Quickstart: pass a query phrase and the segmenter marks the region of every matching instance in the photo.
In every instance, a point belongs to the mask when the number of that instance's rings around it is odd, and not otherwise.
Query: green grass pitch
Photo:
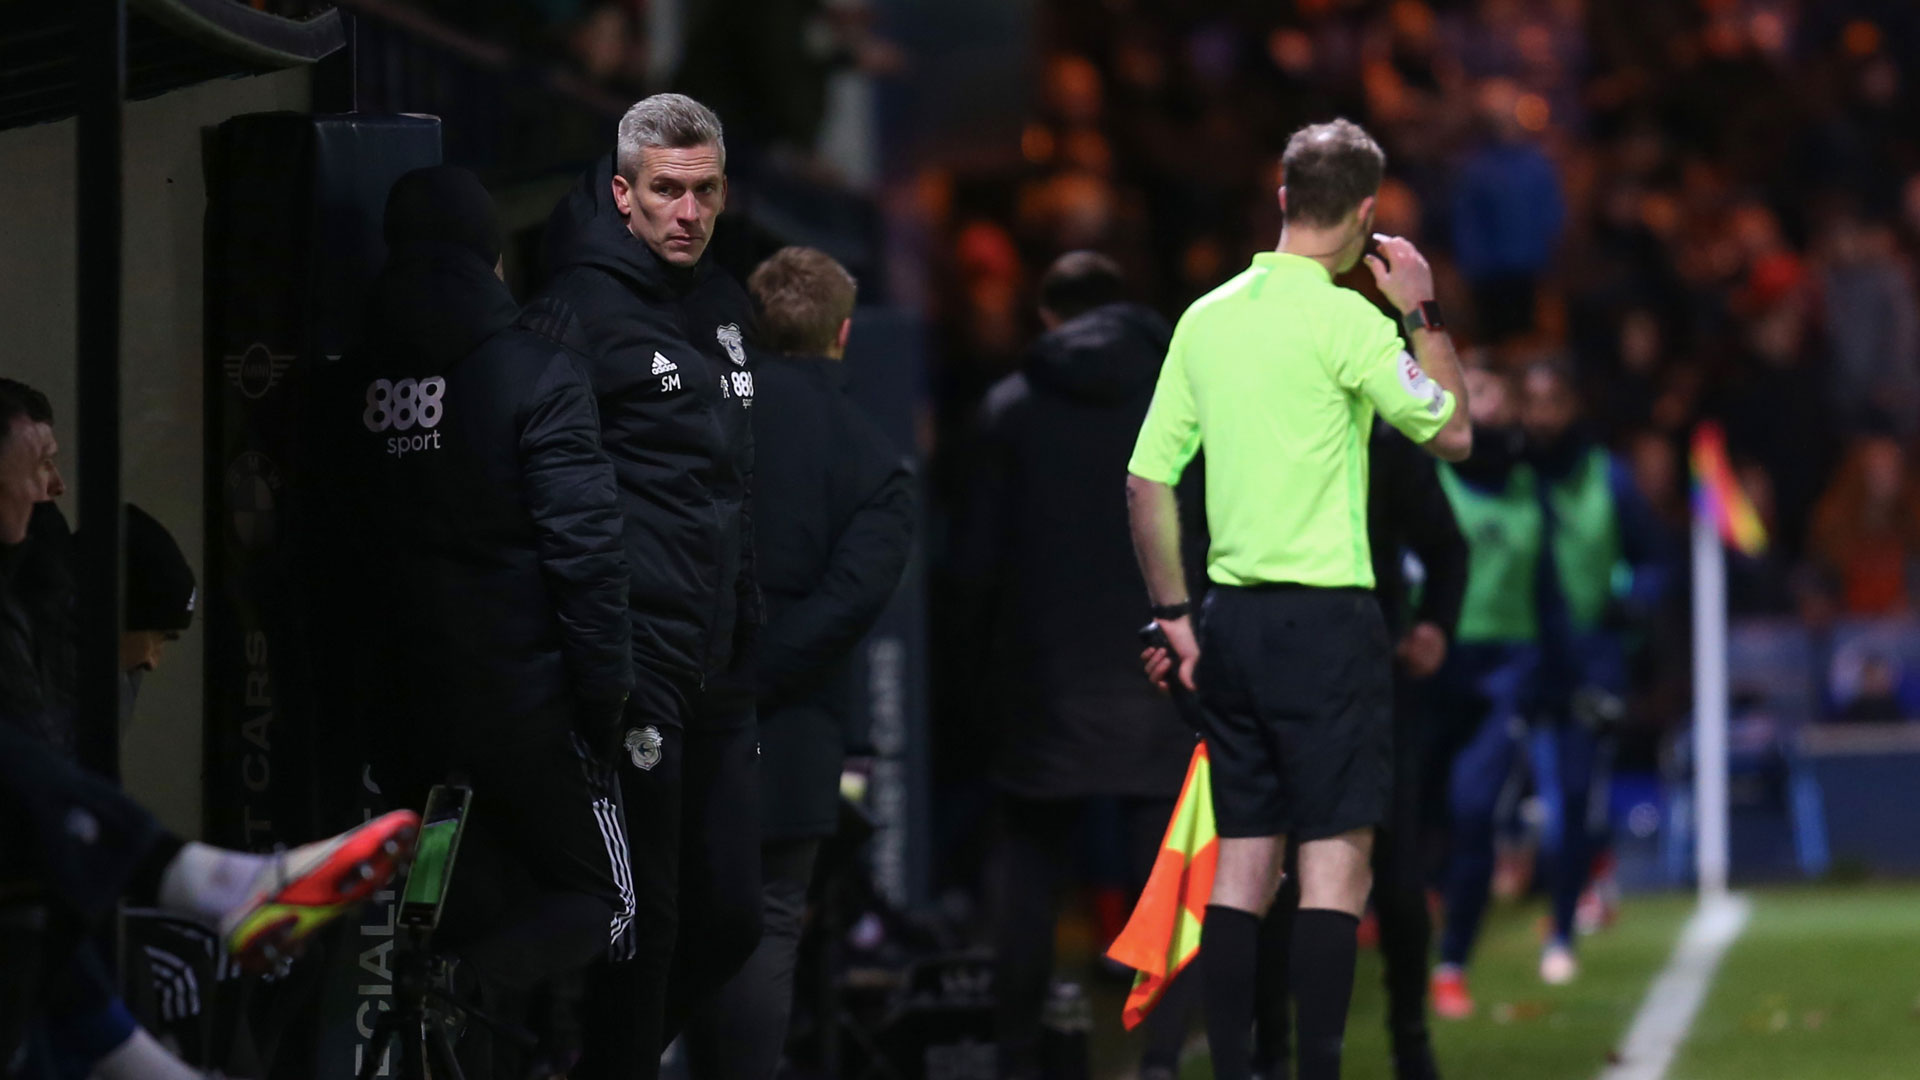
[[[1869,884],[1750,890],[1754,913],[1745,931],[1727,953],[1700,1015],[1668,1074],[1668,1080],[1909,1080],[1920,1078],[1920,884]],[[1537,980],[1539,904],[1494,909],[1470,977],[1480,1012],[1467,1022],[1434,1022],[1442,1072],[1451,1080],[1592,1080],[1607,1066],[1653,980],[1666,963],[1693,904],[1690,895],[1630,896],[1618,926],[1582,943],[1582,978],[1567,988],[1548,988]],[[1378,953],[1362,953],[1349,1032],[1345,1076],[1353,1080],[1390,1080]],[[1137,1041],[1107,1037],[1096,1050],[1096,1077],[1130,1077]],[[1211,1080],[1202,1044],[1197,1038],[1182,1071],[1183,1080]]]

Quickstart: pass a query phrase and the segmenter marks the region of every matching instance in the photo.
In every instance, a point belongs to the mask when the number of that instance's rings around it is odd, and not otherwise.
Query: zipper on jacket
[[[706,640],[700,664],[699,685],[704,693],[708,674],[713,667],[717,648],[718,619],[725,603],[721,588],[715,588],[715,601],[706,630]],[[691,313],[686,302],[691,293],[691,288],[687,295],[680,297],[679,313],[682,332],[689,343],[694,345],[695,353],[704,361],[711,363],[699,343],[690,324]],[[718,407],[709,413],[709,420],[715,427],[715,445],[722,454],[728,450],[725,425],[721,422],[719,410],[728,407],[730,399],[723,397]],[[715,553],[719,554],[719,541],[723,538],[724,529],[719,502],[709,484],[708,497],[714,526],[713,533]],[[728,373],[726,368],[716,368],[721,378],[726,380]],[[716,565],[716,584],[723,568]],[[717,455],[714,464],[718,466],[719,460]]]

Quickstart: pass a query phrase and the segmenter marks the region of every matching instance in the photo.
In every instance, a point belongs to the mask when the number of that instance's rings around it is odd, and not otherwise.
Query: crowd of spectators
[[[1064,250],[1092,246],[1121,260],[1144,298],[1171,316],[1275,243],[1279,151],[1299,124],[1344,114],[1373,130],[1390,155],[1377,228],[1414,239],[1430,257],[1458,340],[1512,366],[1559,355],[1578,370],[1597,432],[1623,455],[1677,537],[1686,523],[1686,441],[1701,419],[1724,423],[1738,473],[1771,530],[1770,554],[1733,570],[1735,614],[1895,616],[1920,609],[1920,479],[1913,467],[1920,412],[1920,91],[1920,8],[1893,0],[1303,0],[1284,3],[1052,0],[1042,6],[1036,111],[1000,164],[921,176],[919,208],[938,236],[943,353],[939,375],[940,484],[964,482],[965,432],[981,390],[1014,366],[1033,330],[1030,292],[1036,269]]]

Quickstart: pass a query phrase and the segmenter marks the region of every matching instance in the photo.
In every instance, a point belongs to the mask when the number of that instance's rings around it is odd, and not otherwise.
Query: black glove
[[[1197,736],[1203,733],[1200,707],[1193,693],[1181,682],[1179,672],[1180,658],[1156,620],[1138,630],[1138,636],[1144,645],[1165,650],[1173,659],[1175,665],[1168,680],[1168,688],[1175,706],[1176,714]]]
[[[575,721],[576,729],[592,751],[603,761],[617,763],[622,752],[627,696],[623,695],[616,699],[582,700],[576,706]]]

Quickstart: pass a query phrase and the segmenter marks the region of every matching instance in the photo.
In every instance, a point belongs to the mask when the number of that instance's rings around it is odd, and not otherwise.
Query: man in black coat
[[[220,932],[235,959],[244,963],[297,952],[307,936],[386,884],[417,831],[418,817],[405,811],[284,854],[261,856],[215,849],[171,836],[113,784],[82,769],[73,759],[70,704],[76,693],[70,612],[56,610],[71,602],[70,536],[51,500],[65,491],[57,466],[52,410],[43,393],[0,377],[0,823],[0,1021],[0,1073],[52,1076],[54,1065],[103,1080],[198,1080],[199,1076],[134,1023],[95,944],[119,896],[200,919]],[[36,1029],[22,1059],[15,1054],[29,1025]],[[300,908],[297,926],[279,919]]]
[[[1062,866],[1070,865],[1082,813],[1093,797],[1118,798],[1125,814],[1134,887],[1145,884],[1178,794],[1195,740],[1164,698],[1139,679],[1139,644],[1131,630],[1143,622],[1138,567],[1128,542],[1126,500],[1115,479],[1123,476],[1172,332],[1163,319],[1143,307],[1123,302],[1120,270],[1104,256],[1081,251],[1058,259],[1042,281],[1042,317],[1050,330],[1030,348],[1023,369],[991,388],[984,410],[980,467],[968,505],[958,557],[962,581],[981,606],[965,617],[982,644],[980,725],[992,734],[992,778],[1002,793],[1002,831],[991,867],[996,880],[998,1034],[1002,1076],[1032,1076],[1051,965]],[[1143,1072],[1172,1072],[1184,1039],[1186,1008],[1176,999],[1151,1012]]]
[[[769,616],[758,642],[762,814],[763,938],[747,964],[688,1028],[689,1063],[695,1080],[770,1080],[778,1066],[794,992],[794,970],[815,856],[838,826],[839,782],[853,702],[851,654],[893,596],[909,557],[915,517],[912,477],[903,458],[845,391],[844,353],[855,299],[855,281],[833,258],[813,249],[785,248],[767,260],[748,279],[766,349],[756,370],[761,395],[754,414],[756,454],[756,565]]]
[[[594,402],[576,357],[547,338],[513,326],[520,310],[498,274],[500,239],[491,199],[471,172],[443,166],[412,171],[395,183],[386,208],[387,262],[371,288],[362,345],[326,376],[319,393],[330,517],[343,521],[355,576],[338,587],[354,591],[366,683],[360,691],[392,732],[391,754],[375,766],[391,797],[416,806],[428,785],[460,772],[475,790],[461,864],[439,945],[450,947],[483,986],[518,992],[589,964],[630,924],[634,904],[610,758],[631,680],[626,571],[612,468],[600,447]]]
[[[73,540],[66,521],[53,500],[66,491],[57,463],[58,447],[51,404],[41,391],[15,380],[0,378],[0,722],[12,722],[69,756],[75,753],[74,579],[71,565]]]
[[[746,293],[705,253],[727,193],[722,125],[709,109],[683,96],[662,93],[638,103],[621,119],[616,154],[599,162],[552,214],[545,239],[548,283],[527,318],[585,353],[600,415],[603,441],[617,474],[630,585],[628,599],[636,684],[623,724],[621,778],[636,855],[633,868],[638,910],[631,932],[592,988],[586,1052],[576,1077],[653,1076],[665,1043],[751,955],[760,934],[758,751],[750,652],[760,617],[749,494],[754,458],[751,420],[755,376],[745,344],[753,313]]]

